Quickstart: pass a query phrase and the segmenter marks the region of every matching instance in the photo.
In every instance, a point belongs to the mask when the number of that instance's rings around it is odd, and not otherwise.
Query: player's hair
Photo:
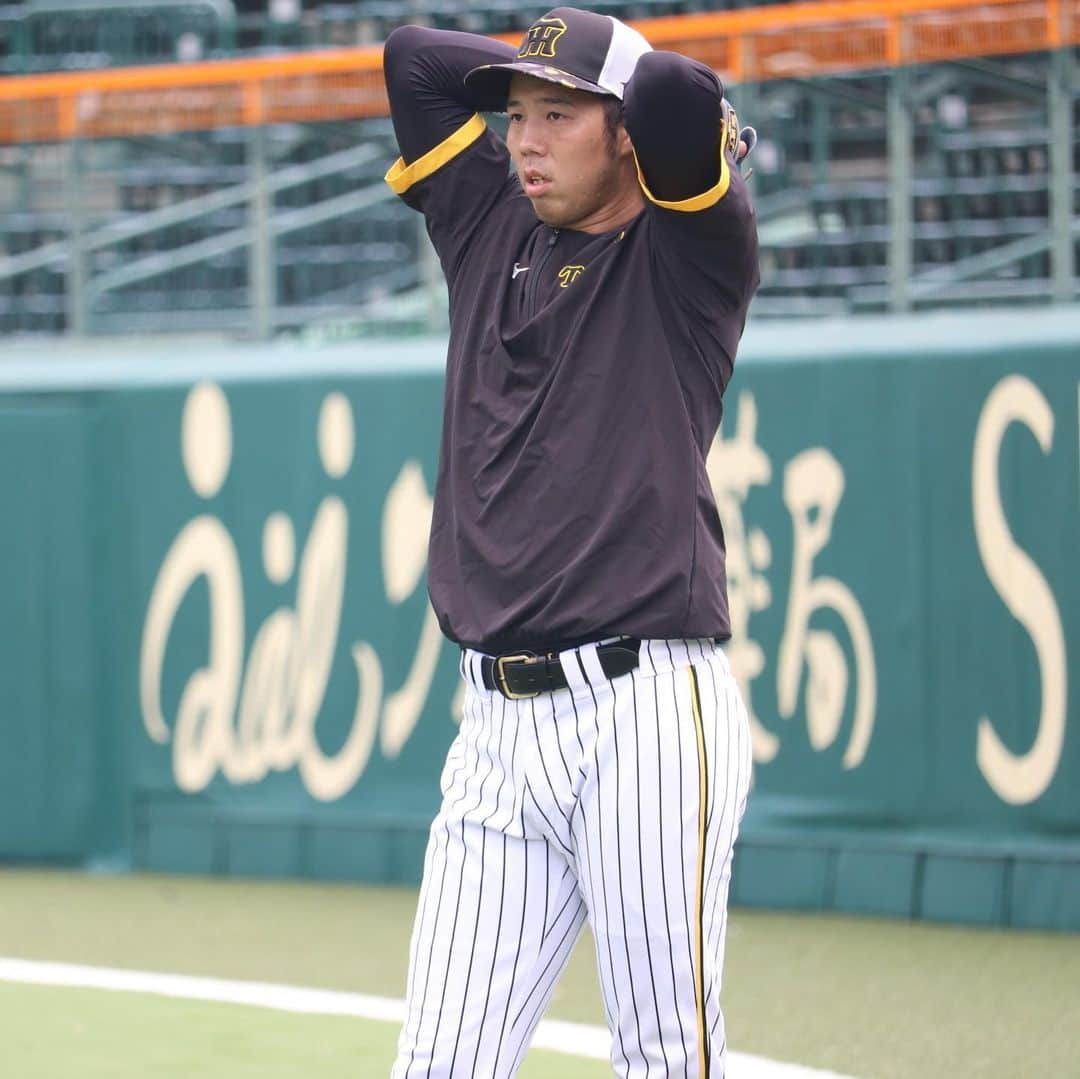
[[[610,151],[614,152],[618,130],[623,124],[623,102],[616,97],[605,95],[602,100],[604,108],[604,123],[605,137]]]

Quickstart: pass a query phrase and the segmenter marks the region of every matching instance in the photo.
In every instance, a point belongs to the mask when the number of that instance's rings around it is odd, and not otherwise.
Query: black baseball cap
[[[572,88],[622,99],[625,86],[642,54],[651,50],[651,46],[639,32],[613,17],[568,7],[561,7],[552,10],[534,22],[524,36],[516,62],[486,65],[471,70],[465,77],[466,86],[488,99],[506,101],[513,72],[518,72]]]

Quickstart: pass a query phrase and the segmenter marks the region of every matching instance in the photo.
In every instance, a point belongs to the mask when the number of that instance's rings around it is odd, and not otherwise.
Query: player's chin
[[[542,223],[553,228],[560,228],[565,224],[564,215],[559,212],[557,207],[542,197],[530,199],[535,214]]]
[[[568,208],[557,198],[550,195],[532,197],[530,201],[535,214],[542,223],[552,228],[566,228],[574,218],[568,212]]]
[[[542,191],[530,190],[529,187],[525,187],[524,192],[526,196],[539,216],[543,216],[544,213],[551,213],[558,200],[554,197],[549,187]]]

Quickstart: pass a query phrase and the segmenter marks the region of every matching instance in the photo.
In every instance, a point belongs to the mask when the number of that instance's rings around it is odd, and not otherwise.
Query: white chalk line
[[[0,981],[71,988],[86,988],[157,995],[174,998],[253,1006],[297,1013],[353,1017],[401,1024],[405,1014],[405,1001],[350,992],[260,982],[232,980],[0,957]],[[597,1060],[609,1060],[610,1035],[606,1028],[554,1020],[541,1020],[531,1043],[532,1047]],[[853,1079],[836,1073],[728,1050],[728,1079]]]

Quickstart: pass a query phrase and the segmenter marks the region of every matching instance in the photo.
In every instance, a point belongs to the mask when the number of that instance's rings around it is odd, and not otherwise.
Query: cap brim
[[[512,75],[516,72],[569,88],[607,96],[615,96],[607,89],[555,67],[524,61],[517,61],[505,64],[485,65],[471,70],[464,78],[465,84],[482,99],[487,106],[498,111],[505,109]]]

